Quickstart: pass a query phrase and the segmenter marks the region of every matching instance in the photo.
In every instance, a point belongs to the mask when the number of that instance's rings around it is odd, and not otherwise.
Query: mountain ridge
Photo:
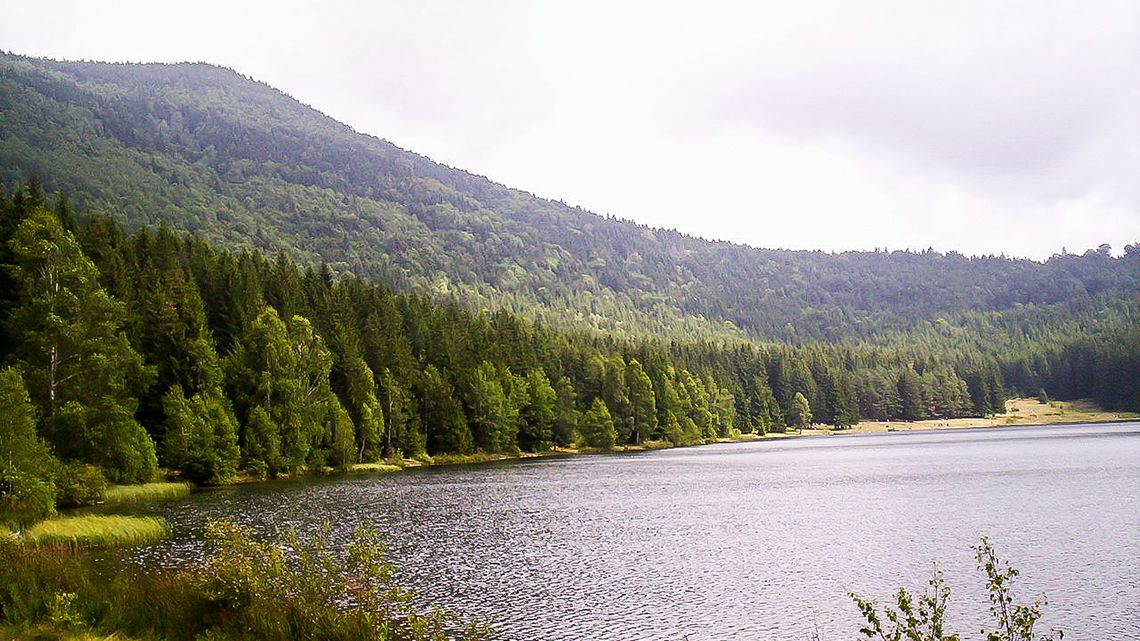
[[[974,312],[1004,314],[1018,305],[1050,306],[1073,300],[1135,298],[1140,290],[1140,252],[1131,244],[1120,259],[1101,249],[1045,260],[904,251],[879,252],[764,249],[728,241],[716,241],[600,215],[497,183],[486,177],[439,163],[338,121],[268,85],[232,70],[204,63],[93,63],[34,59],[5,54],[0,65],[0,183],[10,186],[34,172],[50,190],[70,193],[81,211],[107,210],[134,227],[164,222],[230,246],[280,251],[310,264],[327,263],[335,271],[378,277],[401,288],[457,299],[475,308],[501,308],[552,325],[617,333],[691,338],[878,342],[926,323]]]

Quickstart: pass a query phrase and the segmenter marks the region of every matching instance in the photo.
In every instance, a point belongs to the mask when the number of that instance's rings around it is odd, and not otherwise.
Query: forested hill
[[[952,331],[985,315],[989,322],[1025,317],[1026,306],[1048,306],[1047,317],[1060,321],[1122,303],[1134,304],[1140,294],[1140,247],[1131,245],[1123,258],[1112,258],[1106,247],[1045,262],[929,252],[854,252],[839,254],[758,249],[648,228],[547,200],[432,161],[345,126],[274,89],[226,69],[203,64],[109,64],[42,60],[0,54],[0,183],[10,190],[30,175],[37,175],[47,191],[69,194],[78,213],[106,211],[135,228],[163,221],[224,246],[250,245],[311,264],[327,262],[334,272],[374,276],[403,289],[451,297],[475,307],[501,307],[557,326],[592,327],[624,335],[653,333],[683,339],[755,336],[778,341],[878,341],[901,332]]]

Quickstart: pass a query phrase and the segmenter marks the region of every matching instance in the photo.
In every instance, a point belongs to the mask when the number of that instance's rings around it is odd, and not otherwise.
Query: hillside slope
[[[162,221],[227,245],[283,251],[306,263],[327,262],[335,270],[376,276],[399,287],[456,298],[471,305],[504,308],[557,326],[595,328],[619,334],[655,334],[684,339],[752,337],[784,341],[882,341],[897,333],[962,321],[964,314],[1025,315],[1024,306],[1047,306],[1054,317],[1140,298],[1140,248],[1131,245],[1124,258],[1112,258],[1105,249],[1039,262],[930,252],[853,252],[838,254],[760,249],[700,239],[608,218],[537,197],[443,165],[347,127],[272,88],[225,69],[203,64],[117,64],[61,62],[0,55],[0,184],[9,187],[35,173],[48,190],[71,194],[78,211],[106,210],[134,227]]]

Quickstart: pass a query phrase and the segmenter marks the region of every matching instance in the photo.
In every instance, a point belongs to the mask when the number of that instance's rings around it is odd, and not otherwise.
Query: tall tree
[[[633,443],[640,445],[643,440],[650,437],[655,431],[657,427],[657,412],[656,401],[651,380],[640,363],[635,359],[631,359],[625,370],[625,380],[628,388],[627,395],[630,404],[632,433],[631,438]]]
[[[526,376],[527,402],[522,413],[522,426],[518,434],[518,445],[524,451],[536,452],[550,449],[553,437],[553,427],[557,417],[557,393],[550,383],[544,371],[540,367],[529,371]]]
[[[124,307],[99,285],[97,268],[83,253],[73,235],[65,230],[54,213],[38,208],[21,223],[11,242],[15,277],[20,291],[19,304],[11,316],[10,333],[20,339],[15,355],[23,365],[30,395],[40,410],[47,437],[61,457],[98,464],[114,482],[149,481],[158,471],[154,443],[135,419],[137,390],[144,388],[151,375],[122,332],[125,321]]]
[[[579,418],[580,414],[577,409],[577,394],[569,377],[561,376],[554,385],[556,396],[556,416],[552,431],[552,436],[554,444],[560,447],[567,447],[573,443],[577,437]]]

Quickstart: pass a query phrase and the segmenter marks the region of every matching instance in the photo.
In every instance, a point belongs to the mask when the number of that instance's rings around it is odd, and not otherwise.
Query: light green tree
[[[800,430],[811,427],[812,421],[812,414],[808,400],[801,392],[796,392],[791,403],[791,411],[790,415],[791,425]]]
[[[122,331],[125,321],[125,308],[101,287],[95,265],[84,255],[72,234],[63,228],[54,212],[34,210],[20,225],[10,243],[14,263],[13,271],[19,291],[19,304],[12,313],[9,332],[18,338],[15,356],[21,362],[30,397],[39,408],[45,435],[60,457],[98,464],[110,479],[121,483],[150,480],[158,470],[154,442],[134,418],[138,403],[136,393],[148,383],[151,374]]]
[[[11,367],[0,372],[0,459],[0,525],[19,526],[54,514],[55,500],[55,488],[52,473],[56,466],[47,446],[36,434],[35,409],[31,402],[19,372]]]
[[[163,455],[167,465],[180,471],[188,480],[201,485],[217,485],[225,483],[233,477],[240,461],[240,450],[238,446],[238,430],[228,399],[216,393],[203,392],[186,399],[181,386],[176,384],[168,391],[163,400],[167,424],[163,446]]]

